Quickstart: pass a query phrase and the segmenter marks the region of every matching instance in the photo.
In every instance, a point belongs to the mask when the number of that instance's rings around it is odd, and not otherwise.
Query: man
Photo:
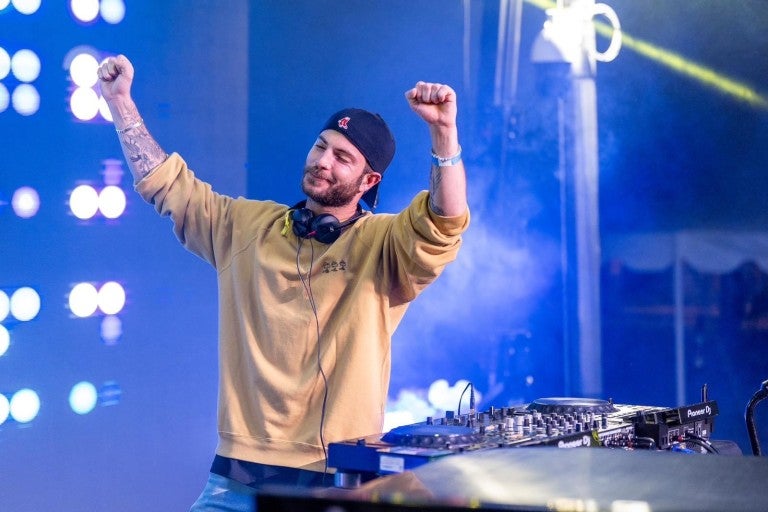
[[[427,124],[431,137],[433,162],[428,190],[418,194],[400,214],[372,214],[359,207],[361,199],[374,208],[380,181],[395,152],[394,139],[382,117],[360,109],[344,109],[329,118],[307,156],[301,185],[307,200],[292,207],[271,202],[225,197],[194,176],[178,153],[168,155],[149,133],[130,94],[135,69],[123,55],[104,60],[97,74],[138,192],[162,215],[170,215],[176,235],[186,248],[209,262],[217,271],[219,282],[219,440],[208,484],[192,510],[253,510],[255,490],[263,484],[324,485],[327,443],[381,432],[390,377],[390,339],[409,304],[455,258],[469,221],[465,177],[456,123],[456,93],[446,85],[420,82],[404,95],[412,108]]]

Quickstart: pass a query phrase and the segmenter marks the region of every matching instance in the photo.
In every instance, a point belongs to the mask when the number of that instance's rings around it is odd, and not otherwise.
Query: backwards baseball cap
[[[395,149],[395,143],[394,138],[386,123],[381,116],[361,109],[349,108],[333,114],[324,125],[321,131],[334,130],[344,135],[362,154],[371,168],[382,175],[394,157]],[[378,194],[379,184],[376,184],[363,195],[362,199],[371,209],[375,209],[378,202]]]

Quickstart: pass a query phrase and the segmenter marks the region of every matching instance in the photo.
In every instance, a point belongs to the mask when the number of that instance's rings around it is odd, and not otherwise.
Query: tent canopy
[[[669,268],[681,262],[685,262],[700,272],[721,274],[733,271],[739,266],[748,262],[755,262],[763,271],[768,272],[768,232],[687,231],[678,232],[638,233],[605,236],[602,241],[602,261],[620,261],[634,270],[643,271],[658,271]]]

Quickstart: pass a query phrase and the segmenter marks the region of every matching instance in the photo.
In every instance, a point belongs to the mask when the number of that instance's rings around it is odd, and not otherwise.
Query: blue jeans
[[[250,487],[225,477],[210,472],[208,481],[200,496],[192,506],[189,512],[256,512],[256,490]]]

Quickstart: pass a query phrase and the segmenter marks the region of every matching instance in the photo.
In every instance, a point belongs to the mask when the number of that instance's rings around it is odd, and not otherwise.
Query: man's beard
[[[336,182],[332,184],[323,192],[315,192],[308,187],[302,178],[302,189],[305,194],[320,206],[327,207],[339,207],[352,203],[366,174],[364,172],[357,180],[344,183]],[[312,175],[310,167],[305,167],[303,178],[308,173]],[[318,181],[322,178],[313,177]]]

